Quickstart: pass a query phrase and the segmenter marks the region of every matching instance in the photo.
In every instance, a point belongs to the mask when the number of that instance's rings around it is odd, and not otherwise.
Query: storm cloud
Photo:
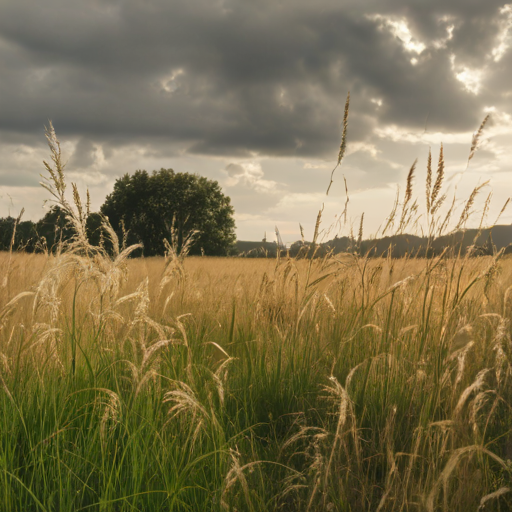
[[[473,0],[413,2],[402,0],[163,0],[141,1],[95,0],[91,2],[4,0],[0,10],[0,152],[3,156],[14,143],[38,153],[43,141],[42,128],[51,118],[61,138],[69,141],[69,166],[91,183],[107,187],[118,175],[155,164],[174,166],[185,161],[226,185],[236,207],[238,192],[245,211],[250,210],[249,189],[254,192],[252,203],[279,206],[280,195],[311,192],[318,180],[312,170],[336,158],[346,93],[351,92],[349,143],[353,146],[345,164],[355,190],[383,187],[400,180],[417,152],[409,138],[426,134],[426,143],[438,142],[433,134],[469,134],[476,129],[487,111],[495,111],[501,135],[509,134],[512,91],[512,8],[503,2]],[[34,185],[29,170],[14,179],[1,167],[0,185]],[[134,155],[133,168],[119,167],[130,164],[121,155]],[[499,160],[499,141],[489,156]]]

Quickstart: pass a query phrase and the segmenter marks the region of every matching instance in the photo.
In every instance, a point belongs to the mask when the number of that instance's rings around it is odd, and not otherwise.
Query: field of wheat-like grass
[[[507,510],[512,455],[511,418],[512,348],[510,334],[512,261],[493,258],[441,258],[437,260],[383,260],[352,256],[311,260],[268,260],[199,258],[109,259],[75,252],[55,256],[1,254],[2,276],[0,348],[0,510],[329,510],[450,510]]]
[[[65,213],[75,235],[50,254],[1,253],[0,260],[0,511],[302,511],[306,512],[505,511],[512,508],[512,261],[499,252],[490,257],[473,257],[472,252],[444,252],[432,258],[373,258],[357,253],[300,259],[186,258],[186,247],[179,254],[170,237],[165,258],[130,259],[137,246],[125,247],[105,218],[102,227],[105,244],[90,246],[86,233],[87,206],[74,186],[72,205],[68,201],[58,140],[51,126],[47,134],[52,160],[44,186]],[[443,151],[435,177],[429,164],[427,179],[427,217],[432,235],[447,222],[435,216],[442,201]],[[412,200],[413,165],[400,209],[398,199],[387,224],[396,219],[398,232],[403,232],[418,208]],[[465,224],[478,189],[464,205],[459,228]]]

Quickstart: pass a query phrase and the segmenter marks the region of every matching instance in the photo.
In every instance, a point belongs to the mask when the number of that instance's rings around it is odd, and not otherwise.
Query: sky
[[[403,197],[407,173],[418,158],[413,194],[418,197],[420,215],[424,210],[426,162],[430,147],[435,161],[443,142],[447,182],[444,192],[462,208],[473,188],[488,181],[474,207],[478,213],[489,192],[493,194],[488,221],[491,225],[512,190],[512,4],[491,0],[180,0],[44,0],[0,0],[0,216],[17,215],[24,206],[26,219],[39,220],[49,208],[48,193],[39,185],[49,153],[43,130],[51,119],[62,145],[68,180],[90,191],[93,208],[98,210],[119,176],[141,169],[149,171],[162,168],[197,173],[218,182],[234,206],[238,240],[271,239],[276,225],[287,244],[300,238],[299,223],[311,240],[318,211],[323,205],[322,226],[325,237],[357,230],[364,211],[364,237],[376,236],[391,210],[398,186]],[[327,197],[326,190],[338,156],[346,95],[351,91],[346,153]],[[480,148],[467,166],[472,137],[487,114],[491,116],[480,140]],[[340,217],[346,201],[344,178],[348,186],[349,205],[346,220]],[[499,223],[512,223],[512,209],[505,211]]]

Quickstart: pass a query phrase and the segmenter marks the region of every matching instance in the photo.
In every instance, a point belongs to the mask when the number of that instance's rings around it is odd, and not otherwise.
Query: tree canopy
[[[138,170],[132,175],[126,174],[116,181],[113,192],[107,197],[101,209],[101,213],[107,216],[119,236],[123,236],[123,229],[127,234],[127,244],[142,242],[146,256],[163,254],[165,246],[163,240],[171,238],[171,230],[175,229],[178,248],[180,250],[188,234],[194,230],[198,232],[191,247],[190,254],[222,255],[230,253],[236,239],[235,233],[234,210],[230,203],[230,198],[224,195],[218,183],[195,174],[175,172],[171,169],[161,169],[150,174],[144,170]]]

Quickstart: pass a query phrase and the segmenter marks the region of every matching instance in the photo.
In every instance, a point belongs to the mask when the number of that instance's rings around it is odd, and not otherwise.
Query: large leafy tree
[[[171,229],[175,229],[178,248],[180,250],[188,234],[194,230],[198,231],[191,249],[190,254],[200,254],[202,249],[206,255],[224,255],[229,253],[235,242],[235,224],[233,216],[234,211],[229,197],[225,196],[217,182],[194,174],[176,172],[171,169],[161,169],[150,174],[146,171],[138,170],[132,175],[127,174],[116,181],[113,192],[109,195],[101,208],[101,213],[107,216],[114,229],[122,236],[124,231],[128,233],[127,243],[143,242],[144,254],[148,256],[164,253],[164,238],[171,240]]]

